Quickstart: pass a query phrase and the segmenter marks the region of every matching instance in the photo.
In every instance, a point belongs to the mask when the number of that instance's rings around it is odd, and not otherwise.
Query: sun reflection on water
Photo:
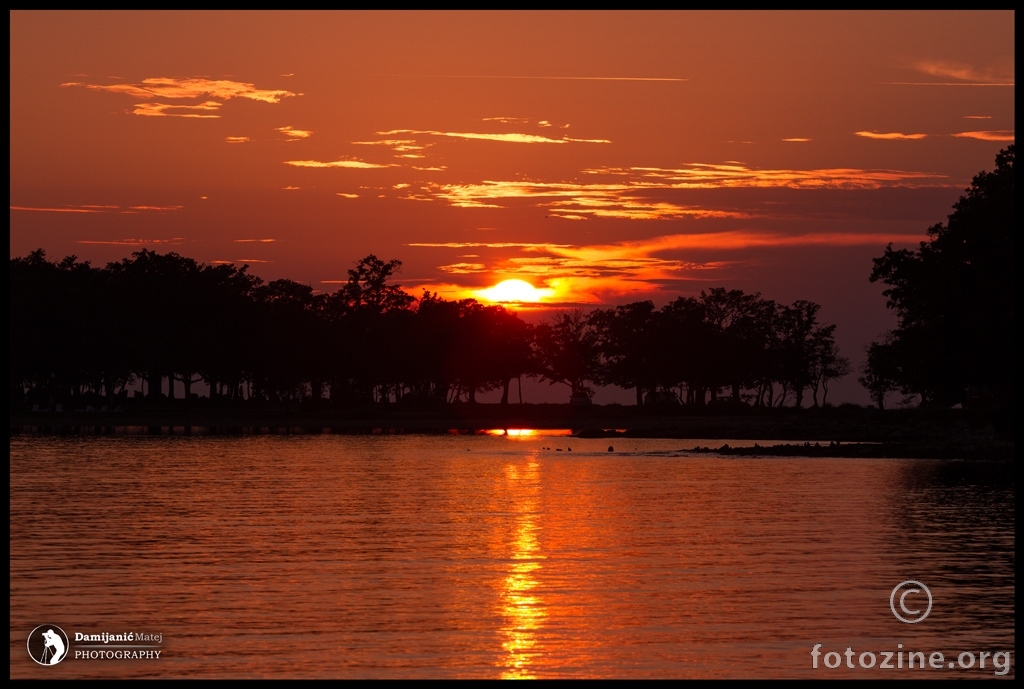
[[[535,591],[538,584],[534,574],[543,567],[540,562],[543,558],[537,536],[538,529],[537,495],[539,480],[539,463],[532,457],[522,469],[513,464],[506,467],[506,479],[514,504],[516,516],[514,536],[509,544],[509,571],[503,582],[501,593],[501,611],[504,618],[502,647],[506,652],[501,679],[531,679],[536,677],[533,671],[534,660],[543,653],[536,636],[547,616],[543,600]]]

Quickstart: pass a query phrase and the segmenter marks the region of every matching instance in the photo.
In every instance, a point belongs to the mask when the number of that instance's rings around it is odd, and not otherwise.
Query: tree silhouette
[[[884,409],[886,394],[900,389],[899,382],[901,375],[899,371],[897,358],[894,354],[891,336],[881,341],[872,342],[867,348],[867,359],[861,375],[858,380],[862,386],[866,388],[878,409]]]
[[[1014,368],[1013,285],[1014,148],[1012,144],[997,155],[995,171],[978,173],[945,222],[932,226],[917,250],[894,250],[890,243],[881,257],[875,259],[870,281],[886,284],[887,306],[895,311],[899,322],[885,347],[896,360],[897,382],[903,392],[922,395],[922,402],[942,404],[1009,403]],[[871,372],[870,379],[887,379],[882,372]]]
[[[571,399],[589,398],[592,391],[585,383],[594,380],[599,363],[598,337],[583,309],[576,308],[554,314],[550,322],[540,324],[537,329],[537,343],[539,357],[542,363],[542,377],[551,384],[560,383],[568,385],[571,390]]]
[[[654,372],[654,350],[656,346],[655,323],[655,307],[652,301],[643,301],[619,306],[613,309],[596,310],[590,314],[590,321],[598,335],[597,345],[602,355],[602,363],[598,373],[598,383],[605,385],[615,385],[624,389],[635,388],[637,406],[643,406],[643,394],[645,390],[653,390],[656,383]]]

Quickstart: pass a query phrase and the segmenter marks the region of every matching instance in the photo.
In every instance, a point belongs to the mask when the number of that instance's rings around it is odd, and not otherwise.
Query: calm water
[[[567,437],[403,436],[109,437],[11,439],[10,677],[684,677],[993,676],[991,659],[986,670],[884,670],[811,668],[811,646],[827,651],[942,651],[945,665],[962,651],[1012,651],[1015,641],[1014,479],[1011,465],[918,460],[756,459],[690,456],[680,448],[726,441],[588,440]],[[46,622],[73,634],[132,631],[163,634],[160,660],[67,660],[54,667],[38,667],[25,652],[28,632]],[[915,626],[896,621],[888,604],[892,588],[911,577],[929,586],[935,601],[930,617]]]

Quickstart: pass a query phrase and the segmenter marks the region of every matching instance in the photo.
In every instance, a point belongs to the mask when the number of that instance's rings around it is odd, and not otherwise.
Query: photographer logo
[[[69,648],[69,640],[67,635],[60,627],[50,624],[45,624],[37,627],[30,633],[27,642],[28,653],[37,664],[44,665],[56,665],[66,658]]]

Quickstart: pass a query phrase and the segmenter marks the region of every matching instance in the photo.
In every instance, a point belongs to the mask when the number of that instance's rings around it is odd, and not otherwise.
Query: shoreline
[[[1014,452],[1013,428],[1002,423],[1002,415],[968,410],[901,409],[881,411],[856,407],[796,409],[728,409],[642,408],[613,405],[580,408],[551,404],[501,406],[480,404],[430,409],[391,407],[319,408],[315,409],[176,407],[135,408],[119,412],[23,412],[9,414],[10,436],[67,435],[267,435],[320,434],[370,435],[399,434],[472,434],[504,429],[567,430],[579,438],[640,438],[784,441],[779,444],[738,447],[697,448],[694,452],[741,456],[789,456],[894,457],[1013,460]]]

